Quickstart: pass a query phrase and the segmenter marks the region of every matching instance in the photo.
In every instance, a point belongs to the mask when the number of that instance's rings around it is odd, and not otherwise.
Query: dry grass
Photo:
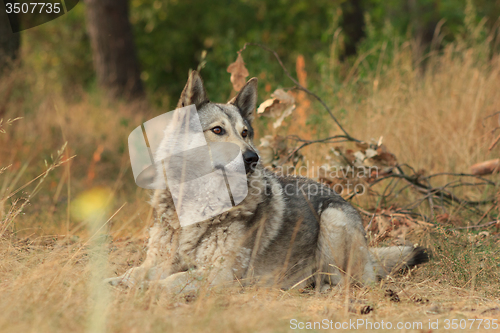
[[[428,328],[428,322],[439,319],[441,329],[445,319],[457,319],[498,318],[500,312],[498,298],[498,285],[482,286],[478,288],[452,286],[444,276],[436,276],[430,271],[437,267],[433,264],[408,275],[384,282],[370,288],[353,288],[349,290],[338,290],[325,294],[317,294],[313,291],[283,290],[252,287],[243,288],[233,287],[221,290],[213,290],[198,296],[173,295],[159,290],[153,286],[148,289],[111,289],[110,302],[107,314],[107,326],[109,331],[124,332],[172,331],[195,332],[282,332],[289,331],[291,318],[306,322],[321,321],[325,319],[342,322],[361,319],[373,322],[423,322],[423,329]],[[17,243],[7,238],[1,243],[2,265],[2,277],[0,288],[3,297],[0,303],[0,327],[5,331],[35,331],[39,332],[60,331],[82,331],[87,327],[90,310],[95,303],[89,296],[88,279],[90,274],[86,252],[81,243],[69,244],[64,240],[60,241],[44,238],[33,244]],[[124,241],[116,241],[111,255],[111,269],[123,270],[127,264],[134,265],[140,261],[142,245],[140,241]],[[399,302],[392,300],[387,295],[388,288],[398,294]],[[368,314],[361,315],[360,310],[370,305],[374,310]],[[346,293],[349,300],[346,308]]]
[[[145,116],[137,111],[142,107],[106,103],[94,95],[82,94],[79,102],[65,100],[62,93],[49,93],[50,89],[33,85],[33,91],[21,85],[29,75],[20,71],[0,85],[0,97],[9,94],[7,101],[5,118],[24,117],[0,134],[0,167],[11,166],[0,175],[0,317],[0,330],[22,332],[84,331],[90,327],[89,318],[96,301],[102,301],[89,288],[92,234],[87,231],[86,222],[77,220],[69,214],[70,202],[83,191],[99,186],[108,188],[112,201],[110,214],[126,203],[108,223],[109,266],[105,275],[112,276],[140,263],[144,256],[145,232],[149,222],[150,209],[145,202],[149,195],[133,184],[125,145],[127,135]],[[310,291],[269,289],[256,287],[217,289],[190,296],[169,294],[152,287],[145,289],[111,289],[106,314],[108,331],[123,332],[166,331],[203,332],[289,332],[291,319],[306,322],[326,319],[336,321],[363,320],[393,322],[423,322],[422,328],[408,331],[429,331],[428,322],[439,319],[439,331],[444,331],[444,319],[500,318],[500,260],[498,230],[491,228],[486,236],[475,233],[451,231],[439,227],[408,235],[410,239],[433,249],[435,253],[432,262],[405,275],[382,281],[379,285],[320,294]],[[498,150],[487,151],[497,119],[485,117],[500,110],[500,58],[483,59],[484,44],[468,46],[460,41],[429,57],[423,72],[415,66],[411,42],[393,52],[392,61],[362,80],[353,74],[342,90],[326,91],[325,96],[335,96],[334,113],[341,114],[341,108],[349,111],[342,121],[354,136],[366,140],[383,136],[386,144],[401,162],[432,172],[466,172],[472,163],[498,157]],[[38,180],[7,200],[3,199],[47,169],[43,160],[49,164],[66,141],[68,146],[60,154],[62,159],[77,156],[48,173],[36,191]],[[310,149],[306,156],[320,161],[328,148],[318,146]],[[388,288],[398,294],[400,301],[396,302],[386,295]],[[360,311],[368,305],[374,309],[369,313],[361,316]],[[325,78],[324,87],[334,86]],[[480,195],[472,189],[467,195]],[[467,215],[472,220],[480,217]]]
[[[498,126],[497,117],[484,119],[500,110],[500,101],[498,97],[498,88],[500,84],[500,58],[496,57],[488,63],[478,63],[474,50],[458,44],[446,46],[442,54],[430,56],[427,60],[426,67],[423,73],[411,64],[411,44],[407,43],[402,46],[400,57],[395,57],[393,63],[382,76],[373,78],[373,87],[361,103],[356,101],[354,93],[346,98],[340,98],[341,104],[336,107],[354,111],[349,113],[345,121],[353,131],[354,136],[366,139],[384,137],[384,141],[392,152],[401,160],[417,169],[426,169],[429,173],[446,172],[469,172],[469,165],[498,155],[497,149],[490,153],[487,149],[494,137],[491,131]]]

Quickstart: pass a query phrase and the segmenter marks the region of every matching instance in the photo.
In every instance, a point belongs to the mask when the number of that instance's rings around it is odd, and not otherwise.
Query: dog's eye
[[[246,138],[248,135],[248,130],[246,129],[244,130],[243,130],[241,134],[243,138]]]
[[[212,128],[212,132],[215,134],[219,135],[223,135],[224,133],[224,129],[219,126],[215,126],[217,127]]]

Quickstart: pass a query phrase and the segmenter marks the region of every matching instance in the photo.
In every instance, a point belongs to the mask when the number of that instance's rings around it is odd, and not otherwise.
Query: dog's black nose
[[[259,156],[253,151],[247,150],[243,155],[244,162],[245,164],[245,168],[247,173],[252,170],[255,169],[256,165],[259,160]]]

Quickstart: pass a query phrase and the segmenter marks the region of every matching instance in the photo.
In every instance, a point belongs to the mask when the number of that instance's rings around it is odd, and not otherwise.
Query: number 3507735
[[[6,10],[7,14],[16,13],[46,13],[50,14],[55,12],[56,14],[61,12],[61,4],[59,3],[10,3],[6,2]]]

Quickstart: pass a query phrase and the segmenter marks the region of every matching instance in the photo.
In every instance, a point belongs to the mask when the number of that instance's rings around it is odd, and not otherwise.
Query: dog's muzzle
[[[256,167],[259,160],[259,156],[253,151],[249,150],[244,153],[243,154],[243,158],[245,166],[245,169],[246,173],[250,173],[254,171]]]

